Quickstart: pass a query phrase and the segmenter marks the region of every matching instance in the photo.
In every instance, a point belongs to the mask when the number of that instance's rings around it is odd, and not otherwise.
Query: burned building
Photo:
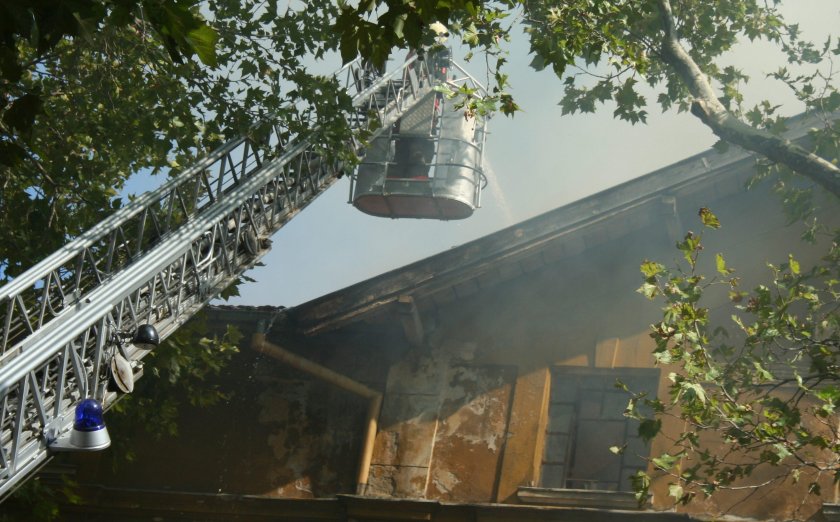
[[[672,264],[680,254],[673,247],[687,230],[699,227],[697,209],[708,206],[719,216],[724,228],[705,237],[708,252],[725,252],[748,288],[767,277],[765,262],[783,260],[794,250],[804,262],[816,260],[819,249],[799,243],[799,229],[789,224],[767,182],[745,191],[755,159],[735,150],[702,154],[466,244],[289,309],[217,307],[210,310],[211,324],[237,324],[248,340],[218,383],[232,393],[228,403],[206,409],[186,409],[180,421],[180,436],[157,441],[134,434],[135,462],[113,472],[104,457],[87,457],[75,470],[86,504],[66,507],[67,516],[84,516],[88,520],[146,520],[434,520],[687,520],[697,516],[727,514],[759,519],[822,518],[821,505],[837,501],[829,478],[820,497],[806,495],[806,483],[752,492],[731,492],[675,509],[664,476],[653,480],[651,502],[639,509],[627,477],[649,465],[643,457],[667,450],[667,436],[646,444],[623,413],[628,395],[614,386],[616,379],[667,398],[667,372],[654,364],[648,326],[662,317],[659,307],[634,291],[642,283],[638,265],[646,258]],[[727,322],[726,298],[709,304],[715,321]],[[686,427],[675,418],[662,426],[665,434],[679,434]],[[632,450],[619,457],[608,447],[625,444]],[[712,253],[705,260],[714,271]],[[793,132],[807,133],[804,123]]]

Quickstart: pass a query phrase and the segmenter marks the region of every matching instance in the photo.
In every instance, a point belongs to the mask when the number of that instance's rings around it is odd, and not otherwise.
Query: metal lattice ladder
[[[49,456],[48,442],[71,429],[75,405],[88,396],[101,399],[106,408],[118,397],[107,389],[106,368],[114,334],[151,323],[164,339],[268,252],[269,237],[336,180],[343,167],[319,154],[317,129],[304,137],[278,121],[259,142],[247,136],[229,142],[153,192],[141,196],[0,289],[0,498],[43,464]],[[384,75],[373,73],[356,60],[335,74],[353,100],[354,111],[347,119],[353,129],[377,128],[371,137],[388,128],[433,86],[424,62],[409,58],[399,69]],[[145,352],[130,345],[122,349],[129,361],[139,360]],[[355,137],[346,144],[354,152],[361,152],[361,143]]]

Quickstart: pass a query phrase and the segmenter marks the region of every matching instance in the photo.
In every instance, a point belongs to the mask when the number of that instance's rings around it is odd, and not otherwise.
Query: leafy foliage
[[[54,60],[39,62],[38,71],[19,81],[24,91],[40,91],[41,114],[33,126],[4,144],[19,144],[24,152],[0,162],[0,218],[6,231],[0,241],[0,270],[5,278],[14,276],[121,205],[116,193],[132,172],[142,169],[159,171],[193,156],[202,138],[198,120],[178,76],[186,73],[187,66],[174,64],[158,49],[152,49],[135,33],[125,29],[101,32],[102,46],[81,42],[75,45],[63,41],[53,49]],[[161,104],[160,99],[170,99],[173,103]],[[3,117],[14,113],[14,105]]]
[[[697,82],[710,78],[717,90],[713,97],[736,119],[772,136],[786,130],[777,106],[768,100],[747,108],[739,89],[749,78],[741,71],[718,63],[739,39],[773,41],[787,54],[789,63],[771,76],[789,86],[810,111],[828,115],[840,106],[830,67],[840,48],[836,38],[817,46],[801,39],[798,27],[782,19],[776,1],[628,0],[452,0],[444,1],[376,0],[355,3],[317,0],[293,8],[276,0],[206,0],[200,12],[190,0],[69,1],[31,0],[0,3],[0,223],[0,278],[7,281],[123,204],[116,196],[133,172],[173,173],[235,133],[261,131],[259,122],[268,116],[301,123],[310,112],[326,130],[325,150],[339,150],[347,129],[338,114],[350,104],[333,80],[309,73],[301,62],[304,56],[320,57],[337,48],[346,61],[360,54],[381,65],[393,48],[419,48],[432,43],[429,25],[437,20],[489,58],[495,85],[486,99],[470,91],[446,93],[461,98],[465,111],[514,113],[520,108],[507,90],[505,45],[517,20],[526,24],[535,69],[551,69],[563,82],[562,112],[592,112],[609,103],[617,119],[644,124],[651,104],[684,112],[697,106]],[[643,265],[645,296],[666,301],[664,320],[655,327],[658,360],[681,367],[672,376],[672,403],[697,430],[682,435],[680,451],[656,457],[655,465],[675,475],[673,497],[685,502],[698,490],[707,494],[749,475],[756,466],[794,462],[792,469],[836,473],[837,435],[827,420],[840,397],[835,383],[837,261],[836,242],[822,266],[806,271],[792,257],[771,271],[772,283],[745,293],[723,255],[715,256],[716,278],[710,281],[696,271],[703,235],[688,234],[679,245],[688,270],[671,270],[651,261]],[[174,418],[173,382],[182,379],[196,404],[225,400],[202,383],[233,353],[234,331],[218,341],[204,341],[198,331],[185,331],[159,352],[143,383],[155,381],[164,394],[155,408]],[[711,327],[702,300],[708,285],[728,285],[730,298],[739,307],[735,324],[743,342],[736,343]],[[721,456],[704,453],[697,432],[714,432],[755,457],[746,463],[723,462]],[[837,125],[827,116],[812,136],[815,155],[836,163]],[[794,216],[810,215],[810,198],[783,172],[777,183]],[[664,51],[670,35],[687,51],[688,61],[678,61]],[[661,430],[660,417],[642,420],[640,434],[649,440]],[[660,416],[666,414],[665,404],[638,396]],[[697,466],[680,470],[681,456],[698,455]],[[706,226],[719,226],[711,211],[700,215]],[[649,478],[642,473],[633,479],[641,490],[648,487]],[[794,65],[812,65],[812,73],[792,72]],[[657,91],[655,101],[641,93],[645,85]],[[808,452],[816,447],[827,458],[809,459]],[[761,175],[780,169],[768,160]],[[801,163],[787,162],[791,170],[808,171]],[[814,239],[821,229],[813,225],[808,235]]]
[[[179,405],[186,400],[191,406],[203,407],[212,406],[229,399],[228,395],[209,381],[220,373],[229,360],[238,352],[242,334],[234,327],[228,326],[223,333],[209,336],[205,312],[200,312],[146,358],[143,378],[138,383],[134,393],[125,396],[114,405],[108,418],[114,433],[136,433],[140,431],[157,438],[177,435]],[[129,460],[133,458],[129,438],[114,437],[114,444],[127,441],[125,447],[116,452]]]
[[[345,6],[335,28],[342,33],[341,50],[346,60],[357,52],[383,60],[393,48],[419,47],[423,43],[424,27],[436,20],[447,25],[469,45],[497,55],[502,51],[500,44],[510,39],[510,26],[502,23],[511,14],[522,20],[529,35],[533,69],[540,70],[550,68],[563,81],[565,94],[561,103],[564,113],[594,112],[600,103],[615,102],[615,117],[633,122],[644,122],[648,100],[638,91],[642,83],[662,88],[657,101],[664,110],[675,105],[681,110],[689,109],[691,95],[671,66],[663,60],[660,48],[663,30],[658,4],[655,0],[631,1],[552,0],[548,1],[508,0],[500,2],[411,2],[404,0],[378,0],[361,3],[355,8]],[[747,77],[732,67],[720,68],[714,63],[742,37],[780,42],[789,30],[775,4],[750,0],[729,0],[725,2],[705,2],[701,0],[682,0],[675,3],[679,33],[698,65],[729,89],[733,98],[738,98],[737,85]],[[390,20],[405,19],[402,31],[393,30]],[[795,52],[795,32],[785,46]],[[375,31],[377,38],[362,36]]]
[[[10,499],[6,500],[3,505],[3,511],[0,515],[0,522],[52,522],[59,519],[61,503],[79,504],[82,500],[75,492],[77,485],[74,481],[66,476],[62,476],[56,483],[45,483],[39,476],[23,484]]]
[[[836,478],[840,472],[840,434],[835,416],[840,400],[840,318],[837,307],[840,292],[840,235],[832,234],[827,255],[814,268],[803,268],[793,255],[779,265],[768,265],[770,282],[748,291],[742,290],[735,270],[727,265],[722,254],[716,254],[716,276],[709,278],[698,271],[698,259],[703,252],[702,234],[688,233],[678,246],[687,264],[672,269],[649,261],[640,267],[645,281],[639,292],[664,304],[662,320],[652,327],[656,363],[670,367],[670,402],[636,396],[631,403],[649,405],[655,413],[647,418],[632,406],[627,413],[647,423],[647,438],[659,432],[661,418],[674,415],[691,426],[675,440],[670,453],[650,459],[656,469],[672,477],[671,493],[678,502],[686,503],[698,493],[709,495],[722,488],[761,486],[748,479],[760,465],[774,467],[779,471],[770,481],[786,478],[795,481],[807,477],[810,492],[818,495],[822,476]],[[733,308],[731,332],[712,323],[706,297],[716,287],[724,287]],[[699,212],[705,227],[720,228],[720,223],[707,208]],[[713,453],[708,449],[712,440],[717,440],[730,450]]]
[[[514,22],[510,15],[520,2],[516,0],[506,0],[492,4],[477,0],[432,1],[416,2],[412,0],[372,0],[355,5],[344,1],[339,1],[340,13],[331,28],[340,36],[339,48],[342,58],[346,62],[360,55],[377,65],[384,64],[394,48],[422,50],[435,45],[435,33],[429,29],[433,23],[441,23],[450,32],[458,35],[469,47],[482,49],[487,55],[495,84],[489,96],[482,96],[472,89],[457,93],[461,101],[458,108],[464,108],[467,115],[475,113],[486,114],[499,110],[507,115],[513,115],[520,108],[506,89],[509,84],[509,77],[503,71],[506,60],[503,44],[510,40],[510,31]]]
[[[26,65],[17,76],[0,78],[0,219],[6,231],[0,238],[0,278],[7,281],[123,204],[116,196],[133,173],[174,173],[229,138],[242,133],[261,131],[254,124],[270,116],[304,127],[310,113],[325,130],[325,151],[342,150],[337,145],[348,135],[344,118],[335,118],[351,104],[334,79],[310,73],[302,62],[304,56],[322,57],[338,40],[327,28],[337,12],[331,1],[308,2],[295,11],[278,2],[216,0],[205,3],[206,24],[197,14],[187,20],[166,6],[188,4],[159,1],[162,19],[153,22],[150,9],[141,10],[147,17],[132,16],[124,23],[116,6],[105,3],[97,27],[78,38],[66,32],[44,49],[20,37],[13,38],[19,62]],[[224,66],[213,68],[189,59],[185,46],[200,56],[213,50],[213,60]],[[187,29],[192,27],[201,34],[193,35]]]
[[[311,73],[303,57],[320,58],[339,43],[328,22],[337,16],[337,6],[325,0],[290,5],[276,1],[209,0],[199,5],[189,0],[70,1],[35,0],[22,2],[0,2],[0,224],[0,284],[13,278],[124,204],[118,193],[135,173],[173,175],[229,138],[248,132],[259,133],[271,121],[282,121],[295,130],[308,130],[312,120],[324,130],[324,150],[355,160],[342,146],[348,134],[346,119],[339,116],[351,103],[334,78]],[[142,425],[154,411],[158,435],[177,432],[178,404],[211,405],[227,398],[207,383],[235,353],[239,333],[231,329],[216,338],[205,335],[206,325],[199,320],[181,328],[146,360],[145,374],[134,395],[118,402],[108,419],[117,431]]]
[[[7,163],[26,154],[28,137],[36,123],[37,116],[47,116],[43,111],[46,97],[51,95],[46,86],[30,81],[32,72],[52,62],[63,51],[60,47],[87,44],[114,30],[154,31],[159,42],[174,61],[180,62],[195,53],[203,63],[213,66],[217,64],[215,49],[216,33],[204,20],[193,0],[126,0],[111,3],[97,0],[56,1],[52,0],[0,2],[0,118],[3,124],[0,128],[0,142],[4,143],[0,155],[0,163]]]
[[[840,98],[834,85],[832,60],[840,51],[840,39],[830,37],[820,47],[802,39],[798,25],[786,22],[779,10],[780,1],[734,0],[711,2],[700,0],[547,0],[522,0],[447,2],[411,2],[407,0],[372,0],[353,7],[344,6],[335,28],[342,35],[341,48],[345,60],[358,51],[382,61],[393,47],[418,47],[422,42],[423,28],[433,21],[442,21],[471,46],[495,58],[494,78],[496,85],[487,99],[466,99],[467,108],[493,104],[511,115],[519,109],[507,91],[508,77],[504,73],[505,49],[514,21],[521,20],[529,37],[534,69],[550,69],[562,80],[563,96],[560,102],[563,114],[595,112],[600,106],[612,105],[614,117],[634,124],[646,122],[650,105],[654,103],[664,110],[692,111],[721,138],[720,149],[732,142],[809,177],[840,196],[840,170],[837,166],[838,127],[828,115],[840,105]],[[750,80],[742,70],[719,63],[738,41],[765,40],[778,46],[787,55],[790,66],[810,65],[812,73],[796,74],[783,67],[770,76],[789,85],[810,111],[826,115],[822,127],[814,130],[816,147],[808,152],[771,138],[785,130],[784,119],[777,115],[778,106],[767,99],[747,108],[741,89]],[[654,89],[655,101],[644,96],[643,89]]]
[[[144,375],[130,395],[124,395],[109,411],[107,421],[112,436],[111,465],[116,468],[134,460],[135,456],[132,445],[133,436],[139,433],[156,439],[177,436],[180,408],[185,402],[195,407],[209,407],[230,399],[230,395],[211,383],[213,377],[219,375],[230,360],[239,350],[238,346],[243,335],[234,327],[228,325],[224,332],[208,335],[207,316],[201,311],[144,359]],[[8,500],[4,500],[4,511],[0,516],[0,522],[49,522],[60,519],[62,504],[76,504],[84,502],[77,492],[77,484],[65,474],[54,480],[43,480],[39,476],[24,483]]]

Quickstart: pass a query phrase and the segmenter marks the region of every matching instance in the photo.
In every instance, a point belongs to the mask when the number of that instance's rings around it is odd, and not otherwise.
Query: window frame
[[[627,478],[637,470],[646,468],[647,463],[636,456],[648,457],[650,453],[650,443],[643,443],[635,430],[635,420],[624,417],[622,411],[610,414],[604,412],[604,404],[607,399],[606,394],[622,394],[628,402],[630,395],[614,387],[615,379],[625,382],[637,381],[642,383],[641,390],[630,386],[631,391],[647,391],[652,398],[657,395],[662,369],[633,367],[617,368],[571,366],[551,366],[550,371],[548,398],[545,414],[546,418],[542,446],[540,450],[538,483],[540,488],[551,489],[578,489],[623,492],[632,490]],[[579,444],[581,422],[620,422],[624,425],[620,444],[634,445],[617,458],[621,458],[616,472],[612,477],[584,478],[574,472],[575,458],[582,448]],[[567,431],[559,430],[552,422],[552,412],[560,407],[568,408],[571,404],[573,408]],[[558,400],[559,381],[564,377],[576,379],[574,400]],[[598,414],[594,415],[588,411],[581,411],[586,398],[582,392],[602,393]],[[581,385],[581,377],[591,379],[599,386],[589,389]],[[567,437],[565,452],[561,451],[553,444],[563,437]],[[549,456],[550,452],[564,454],[561,461]],[[558,478],[558,468],[562,472]],[[604,488],[605,483],[612,485]]]

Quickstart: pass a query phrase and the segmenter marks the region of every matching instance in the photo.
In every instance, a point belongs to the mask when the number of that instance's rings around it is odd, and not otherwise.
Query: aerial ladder
[[[120,390],[109,387],[112,363],[118,359],[127,363],[130,381],[142,375],[142,359],[148,348],[132,341],[132,332],[149,327],[163,340],[269,252],[271,236],[342,175],[346,166],[323,153],[317,128],[297,133],[281,121],[270,123],[269,134],[233,139],[153,191],[140,196],[0,289],[0,499],[44,464],[54,452],[65,447],[78,405],[93,398],[106,409],[120,397]],[[335,76],[351,97],[354,110],[346,116],[353,131],[374,129],[364,143],[355,136],[345,145],[364,159],[353,177],[351,203],[367,213],[381,216],[450,219],[464,218],[479,204],[484,121],[443,108],[448,101],[442,92],[483,87],[451,59],[448,53],[434,60],[412,56],[392,72],[382,74],[358,59],[344,66]],[[413,160],[412,175],[398,175]]]

